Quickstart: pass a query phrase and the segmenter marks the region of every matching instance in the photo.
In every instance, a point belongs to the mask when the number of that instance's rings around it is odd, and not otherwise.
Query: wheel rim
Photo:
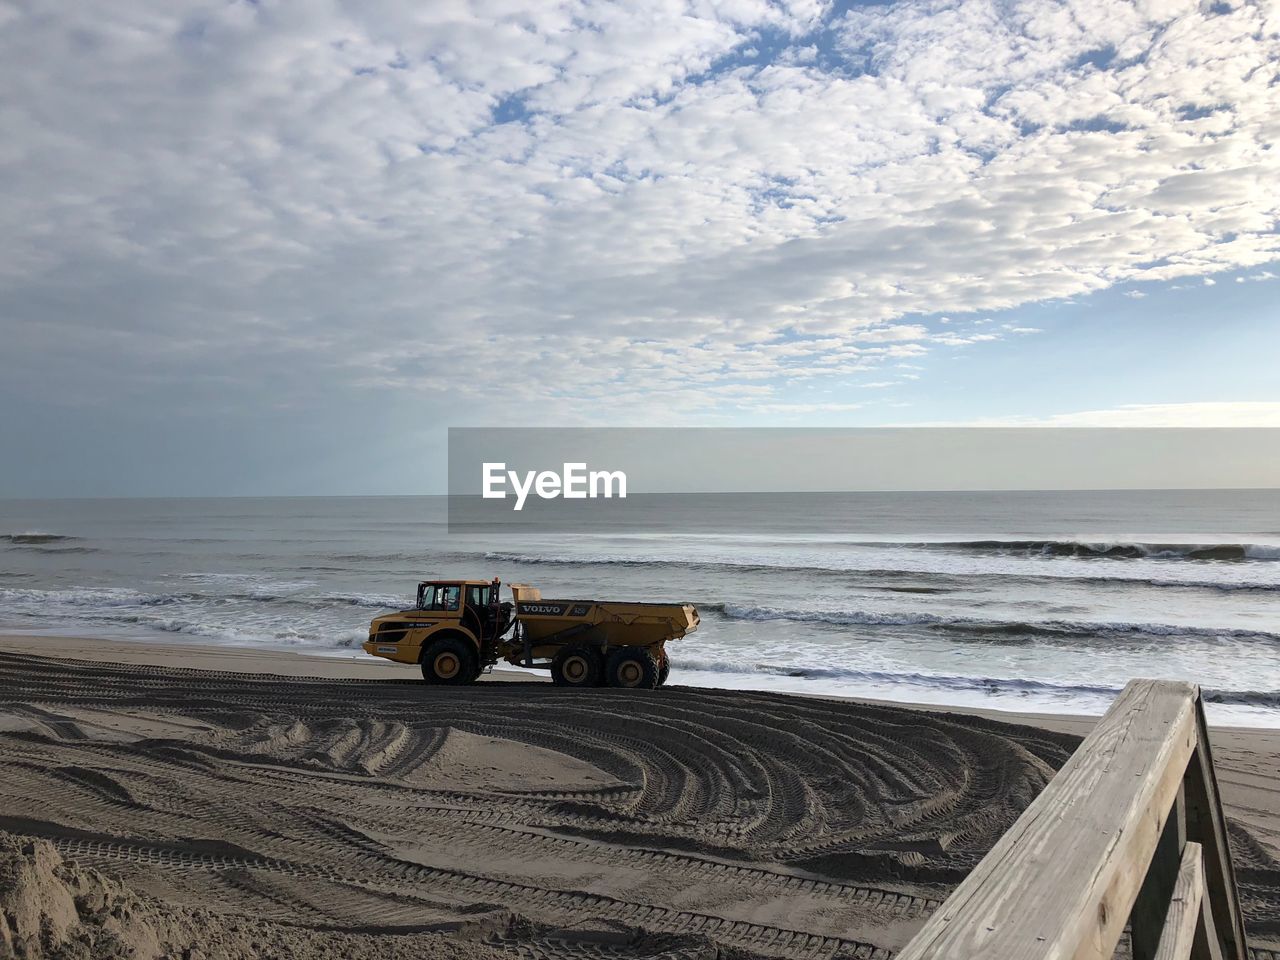
[[[578,656],[568,658],[564,663],[563,668],[563,673],[566,678],[575,683],[580,682],[585,679],[589,671],[585,658]]]
[[[444,652],[436,657],[434,665],[437,676],[442,678],[449,679],[455,676],[459,673],[461,665],[459,658],[455,654],[448,652]]]
[[[628,686],[633,686],[638,684],[642,678],[643,672],[640,664],[633,660],[627,660],[620,664],[617,670],[617,676],[621,685]]]

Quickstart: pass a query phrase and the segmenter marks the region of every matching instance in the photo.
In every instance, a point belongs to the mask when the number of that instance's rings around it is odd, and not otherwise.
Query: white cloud
[[[729,408],[776,409],[782,384],[830,379],[994,335],[936,336],[916,317],[986,312],[1128,284],[1258,267],[1280,256],[1280,128],[1268,66],[1280,59],[1280,20],[1265,4],[1218,13],[1193,2],[928,0],[857,9],[832,22],[819,2],[699,4],[372,2],[355,6],[141,2],[111,9],[57,0],[1,5],[0,57],[6,136],[0,147],[0,224],[7,241],[0,271],[1,374],[18,388],[42,392],[52,377],[84,403],[143,398],[167,386],[193,407],[305,404],[334,390],[390,390],[424,397],[456,418],[519,410],[519,417],[696,417]],[[791,55],[746,58],[768,41],[793,45]]]
[[[859,331],[853,336],[857,342],[874,342],[903,341],[925,339],[929,334],[928,327],[918,324],[877,327]]]
[[[1001,339],[999,335],[986,333],[973,333],[966,335],[953,334],[948,332],[936,335],[930,338],[931,342],[948,346],[967,346],[975,343],[995,341]]]
[[[1155,404],[1130,404],[1117,407],[1059,414],[1042,417],[1005,417],[987,418],[961,423],[932,424],[930,425],[989,427],[1009,426],[1146,428],[1153,427],[1214,428],[1280,428],[1280,402],[1254,401],[1222,401]]]
[[[761,403],[742,408],[754,413],[765,414],[796,415],[820,413],[839,413],[860,410],[863,405],[854,403],[833,403]]]

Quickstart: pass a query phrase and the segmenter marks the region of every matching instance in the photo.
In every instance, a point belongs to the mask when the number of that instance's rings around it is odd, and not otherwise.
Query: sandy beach
[[[31,956],[233,957],[251,955],[618,957],[684,956],[887,957],[901,947],[1068,758],[1091,718],[926,709],[909,705],[682,687],[649,692],[567,691],[515,674],[498,674],[469,689],[427,688],[411,669],[373,661],[235,649],[46,637],[2,637],[0,641],[0,826],[0,949]],[[1280,949],[1280,731],[1219,728],[1212,737],[1252,948],[1260,959]]]

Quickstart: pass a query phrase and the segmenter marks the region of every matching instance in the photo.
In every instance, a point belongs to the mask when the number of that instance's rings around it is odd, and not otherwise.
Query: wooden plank
[[[1202,846],[1207,896],[1220,953],[1229,960],[1248,960],[1247,944],[1231,860],[1225,819],[1222,810],[1202,702],[1197,698],[1196,708],[1198,729],[1201,733],[1195,757],[1189,767],[1186,780],[1187,816],[1187,836]]]
[[[1204,887],[1204,878],[1201,847],[1198,843],[1188,842],[1185,847],[1166,916],[1165,924],[1154,954],[1154,960],[1187,960],[1191,956],[1197,929],[1202,926],[1202,914]]]
[[[1216,930],[1213,912],[1208,890],[1207,889],[1201,903],[1199,922],[1196,927],[1191,953],[1192,960],[1223,960],[1224,956],[1221,949],[1221,940]]]
[[[1224,960],[1220,947],[1221,942],[1214,928],[1213,916],[1207,895],[1202,902],[1201,909],[1201,921],[1197,926],[1190,956],[1191,960]]]
[[[1124,691],[1058,774],[898,956],[898,960],[1111,960],[1197,743],[1196,714],[1197,687],[1183,682],[1134,680]]]
[[[1144,880],[1134,904],[1130,917],[1132,960],[1153,960],[1164,931],[1170,903],[1181,872],[1186,842],[1185,788],[1180,788]]]

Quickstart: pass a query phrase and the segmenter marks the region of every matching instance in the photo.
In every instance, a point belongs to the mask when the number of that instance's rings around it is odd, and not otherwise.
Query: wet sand
[[[42,925],[110,957],[118,940],[140,956],[227,957],[288,952],[298,956],[712,957],[727,954],[784,958],[887,957],[901,946],[1051,778],[1092,722],[1089,718],[998,714],[754,692],[673,687],[651,692],[566,691],[515,673],[498,673],[471,688],[427,688],[409,668],[376,661],[86,639],[2,637],[0,641],[0,830],[10,835],[0,845],[0,924],[0,951]],[[1280,731],[1214,729],[1213,743],[1253,947],[1280,947]],[[54,923],[29,905],[47,900]]]

